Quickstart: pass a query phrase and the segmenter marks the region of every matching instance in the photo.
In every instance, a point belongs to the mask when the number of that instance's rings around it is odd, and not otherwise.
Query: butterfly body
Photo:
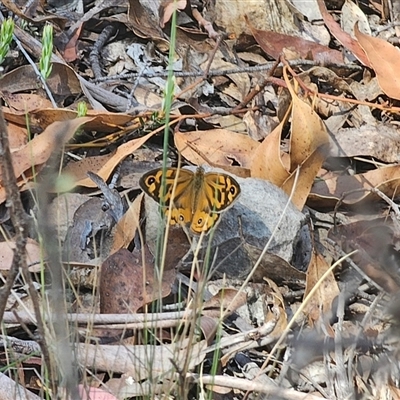
[[[219,173],[206,173],[202,167],[198,167],[195,173],[185,169],[167,168],[165,172],[165,185],[163,185],[163,169],[157,169],[147,172],[140,180],[140,185],[143,190],[162,206],[165,214],[171,209],[171,224],[178,224],[185,225],[190,224],[191,231],[196,234],[201,234],[202,231],[206,232],[213,227],[219,218],[219,213],[227,208],[233,203],[240,193],[240,187],[236,180],[227,174]]]

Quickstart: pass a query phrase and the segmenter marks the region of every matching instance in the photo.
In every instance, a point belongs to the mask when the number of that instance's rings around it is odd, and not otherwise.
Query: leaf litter
[[[24,30],[16,26],[15,36],[37,62],[42,44],[35,36],[46,21],[57,28],[52,72],[47,82],[53,102],[49,99],[34,69],[14,46],[0,77],[0,94],[11,147],[12,166],[29,221],[28,243],[23,247],[44,315],[35,314],[33,294],[18,296],[17,291],[26,290],[20,277],[15,281],[3,319],[3,372],[18,370],[18,378],[6,383],[23,386],[40,399],[52,385],[43,381],[36,364],[37,378],[32,379],[30,363],[49,364],[32,352],[21,362],[15,357],[28,347],[27,323],[40,329],[40,318],[49,321],[54,305],[48,306],[41,272],[54,284],[54,252],[42,230],[35,199],[46,191],[54,232],[64,262],[66,321],[79,321],[75,345],[81,372],[73,387],[116,398],[154,396],[166,393],[177,398],[196,398],[196,390],[245,396],[247,390],[310,398],[399,398],[397,342],[392,345],[398,320],[399,211],[396,204],[400,175],[398,155],[398,62],[397,33],[386,11],[386,2],[365,2],[362,9],[351,1],[310,1],[306,11],[295,0],[272,4],[269,17],[250,3],[244,9],[238,0],[207,5],[186,1],[147,4],[133,0],[126,2],[106,2],[83,8],[69,20],[55,1],[52,9],[41,3],[22,10],[6,0],[0,7],[1,15],[10,12],[31,24]],[[271,198],[262,192],[268,187],[276,198],[279,236],[268,224],[269,215],[241,200],[223,214],[213,237],[188,238],[180,227],[171,227],[166,237],[150,240],[165,231],[165,222],[147,209],[152,206],[139,195],[138,181],[142,173],[157,166],[165,123],[163,107],[172,12],[177,7],[177,48],[174,58],[174,97],[170,119],[170,151],[168,155],[170,165],[206,165],[246,179],[242,194],[259,202]],[[9,178],[2,162],[0,188],[2,232],[0,267],[4,279],[11,275],[20,244],[10,219]],[[262,387],[256,385],[267,369],[270,377]],[[76,111],[83,100],[88,109],[83,117]],[[293,208],[290,218],[285,207],[289,195]],[[67,192],[81,193],[77,205]],[[322,17],[323,25],[304,14]],[[217,384],[203,385],[211,375]],[[249,368],[257,368],[256,376],[245,373]],[[58,338],[46,337],[47,346]],[[272,359],[283,362],[267,365]],[[262,185],[267,180],[276,186]]]

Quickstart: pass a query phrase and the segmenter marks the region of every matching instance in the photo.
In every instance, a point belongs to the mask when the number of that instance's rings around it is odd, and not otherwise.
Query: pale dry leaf
[[[160,9],[160,25],[163,29],[164,28],[166,23],[171,20],[172,14],[176,11],[180,11],[184,10],[187,6],[187,0],[180,0],[176,1],[172,0],[165,0],[161,2]]]
[[[63,144],[72,138],[78,128],[82,126],[93,119],[89,117],[83,117],[65,121],[61,121],[55,122],[48,126],[41,134],[36,136],[22,148],[16,151],[12,154],[15,177],[20,177],[23,172],[34,166],[40,165],[47,161],[56,149],[56,146],[61,148]]]
[[[40,272],[42,267],[41,263],[44,257],[40,246],[37,242],[32,239],[28,238],[26,246],[26,253],[27,261],[28,265],[33,265],[29,267],[29,272]],[[14,255],[14,251],[16,247],[14,241],[9,241],[7,242],[0,242],[0,270],[9,270],[12,266]]]
[[[27,114],[33,110],[45,108],[49,108],[53,105],[50,101],[36,94],[32,93],[15,93],[13,94],[6,92],[2,94],[2,97],[8,106],[10,111],[21,112]]]
[[[112,158],[114,153],[108,153],[108,154],[84,158],[75,162],[71,162],[62,170],[62,174],[68,175],[72,178],[70,182],[71,186],[65,186],[64,190],[68,191],[73,189],[75,186],[74,182],[88,178],[87,177],[87,172],[90,171],[95,173],[101,169],[103,165],[104,165]]]
[[[364,156],[371,157],[380,161],[388,163],[400,163],[400,137],[398,128],[390,124],[384,123],[374,120],[374,123],[366,123],[360,127],[342,128],[332,134],[334,139],[329,154],[333,157],[347,157]]]
[[[78,344],[77,355],[80,364],[94,369],[98,371],[112,371],[115,373],[124,373],[130,375],[136,381],[141,381],[150,377],[163,379],[172,378],[176,372],[176,368],[183,368],[187,360],[189,360],[188,371],[192,370],[204,360],[206,354],[205,351],[207,344],[205,340],[196,343],[192,343],[188,340],[183,340],[175,343],[156,346],[152,345],[102,345]]]
[[[91,387],[85,387],[82,385],[78,385],[78,388],[81,400],[118,400],[117,397],[101,388]]]
[[[369,25],[367,17],[357,4],[350,0],[345,0],[342,8],[341,21],[342,28],[346,33],[350,34],[353,39],[355,39],[354,28],[355,25],[358,21],[358,26],[362,32],[366,34],[371,35],[371,29]]]
[[[309,21],[318,20],[322,19],[322,17],[318,7],[318,4],[316,0],[290,0],[290,2],[294,5],[296,12],[299,12],[305,16],[306,16]]]
[[[14,123],[8,123],[7,127],[9,136],[10,148],[11,152],[13,152],[21,148],[26,145],[28,138],[28,133],[26,128]]]
[[[139,225],[140,209],[144,193],[142,193],[136,197],[134,201],[130,204],[128,209],[121,219],[118,222],[114,230],[114,234],[112,247],[109,254],[112,254],[122,248],[127,248],[133,239],[136,233],[137,229]]]

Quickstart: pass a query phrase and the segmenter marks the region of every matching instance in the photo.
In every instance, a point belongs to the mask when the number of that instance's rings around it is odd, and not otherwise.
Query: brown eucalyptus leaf
[[[144,260],[146,265],[143,265],[142,253],[136,250],[132,253],[125,249],[122,249],[113,254],[105,260],[101,268],[100,291],[100,309],[102,313],[135,313],[143,306],[170,294],[172,284],[175,279],[176,274],[175,270],[164,271],[162,281],[159,281],[155,273],[153,263],[153,258],[146,246],[141,249],[145,252]]]
[[[354,29],[356,37],[366,54],[377,76],[379,84],[383,91],[390,97],[394,99],[400,99],[400,79],[398,71],[398,67],[400,64],[400,54],[398,49],[387,41],[362,33],[356,24]]]

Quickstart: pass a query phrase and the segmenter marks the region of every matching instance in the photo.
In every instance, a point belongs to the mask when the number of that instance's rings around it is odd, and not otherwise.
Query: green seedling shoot
[[[44,27],[43,31],[42,40],[42,52],[39,64],[40,73],[45,80],[47,80],[51,73],[52,69],[51,59],[52,55],[53,47],[53,26],[48,24]]]
[[[1,25],[0,32],[0,65],[3,63],[8,53],[12,39],[13,34],[14,30],[14,22],[11,18],[7,18],[9,19],[3,21]]]

